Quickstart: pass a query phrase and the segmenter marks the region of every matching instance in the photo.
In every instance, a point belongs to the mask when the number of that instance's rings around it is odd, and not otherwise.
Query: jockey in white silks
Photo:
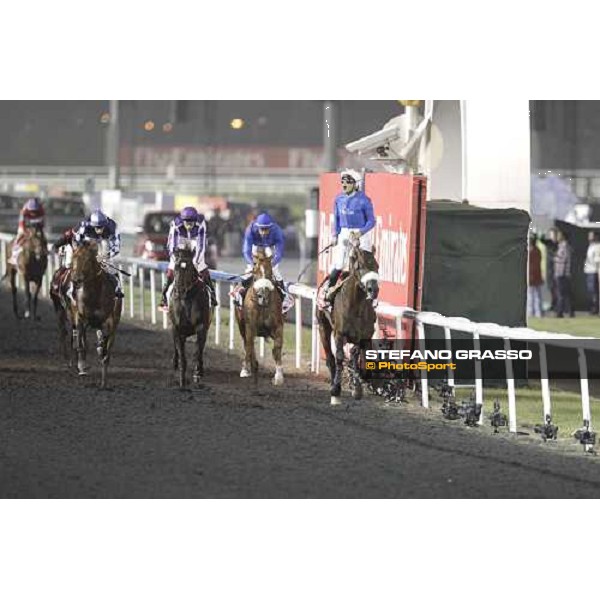
[[[162,298],[159,308],[164,311],[168,310],[168,304],[167,292],[174,279],[174,272],[175,262],[174,253],[177,248],[189,247],[194,253],[193,262],[199,277],[207,286],[210,294],[211,306],[218,306],[214,286],[205,260],[206,240],[206,223],[203,215],[199,214],[194,207],[185,207],[177,217],[171,222],[169,232],[167,244],[170,260],[167,271],[167,280],[162,291]]]

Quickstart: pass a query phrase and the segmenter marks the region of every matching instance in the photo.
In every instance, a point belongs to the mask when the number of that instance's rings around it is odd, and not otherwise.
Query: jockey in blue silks
[[[245,293],[251,282],[251,275],[253,268],[253,254],[257,248],[270,248],[272,259],[272,273],[283,300],[282,309],[284,313],[290,309],[294,302],[280,273],[279,265],[283,257],[285,240],[282,229],[272,218],[268,213],[262,213],[246,228],[243,245],[243,256],[247,264],[242,284]]]
[[[193,262],[199,276],[208,287],[212,306],[217,306],[216,294],[205,259],[206,241],[206,223],[203,215],[199,214],[194,207],[185,207],[177,217],[171,222],[168,236],[167,247],[170,259],[167,271],[167,280],[162,291],[162,298],[159,308],[167,311],[167,292],[174,279],[174,270],[175,264],[174,251],[179,248],[188,248],[194,252]]]
[[[374,265],[376,265],[373,254],[373,242],[372,233],[376,223],[373,206],[371,199],[360,190],[361,174],[351,169],[345,169],[341,174],[342,193],[338,194],[335,199],[334,208],[333,234],[332,241],[335,245],[333,251],[333,263],[329,278],[325,283],[323,290],[323,296],[326,302],[330,300],[329,290],[334,286],[343,270],[347,259],[350,234],[354,232],[360,234],[360,249],[368,253],[367,257],[372,258]]]

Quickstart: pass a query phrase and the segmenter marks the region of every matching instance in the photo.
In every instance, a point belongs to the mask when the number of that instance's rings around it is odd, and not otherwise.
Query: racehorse
[[[25,319],[32,315],[32,298],[30,284],[34,284],[35,288],[33,296],[33,320],[39,320],[37,313],[37,306],[39,293],[48,262],[48,253],[44,236],[41,230],[37,228],[28,229],[22,244],[22,249],[18,256],[16,266],[7,261],[7,269],[4,277],[10,277],[10,282],[12,294],[13,310],[16,318],[21,318],[17,303],[17,289],[16,280],[17,272],[21,274],[24,278],[27,303],[27,309],[24,314]],[[8,250],[8,257],[12,254],[13,241]]]
[[[173,366],[174,370],[179,369],[179,388],[184,389],[187,363],[185,352],[185,342],[188,337],[196,335],[196,343],[195,366],[193,374],[193,382],[198,383],[204,374],[203,357],[204,349],[213,315],[213,310],[210,305],[210,296],[207,284],[199,278],[196,268],[193,262],[194,252],[186,248],[174,250],[174,278],[168,313],[171,324],[174,344]]]
[[[333,299],[331,313],[324,309],[317,307],[317,317],[321,342],[326,356],[326,361],[331,377],[331,405],[340,404],[345,344],[353,344],[350,356],[352,393],[353,397],[358,399],[362,397],[362,384],[358,376],[360,341],[372,338],[375,330],[376,314],[372,302],[378,295],[378,275],[373,269],[374,257],[370,261],[366,254],[359,247],[359,236],[352,234],[349,240],[348,261],[348,275],[342,282]],[[336,352],[334,357],[331,343],[332,333],[334,339]]]
[[[64,282],[55,281],[61,274],[60,270],[54,275],[51,296],[58,319],[60,344],[66,357],[66,342],[67,322],[71,325],[73,343],[72,348],[77,354],[77,366],[79,375],[87,375],[86,354],[86,331],[88,327],[96,329],[97,337],[97,352],[102,367],[101,388],[106,388],[107,370],[110,359],[110,354],[114,341],[122,310],[122,299],[115,296],[115,285],[109,274],[105,272],[97,257],[98,247],[95,242],[85,242],[78,245],[73,251],[70,275],[73,290],[72,297],[60,290],[65,288]]]
[[[282,361],[283,333],[284,320],[282,310],[282,298],[274,282],[272,268],[270,249],[258,248],[254,256],[252,278],[252,283],[245,296],[243,306],[236,308],[236,318],[241,336],[244,342],[244,357],[240,377],[254,377],[254,383],[258,382],[258,364],[255,351],[255,337],[273,338],[273,346],[272,355],[276,365],[274,377],[272,381],[273,385],[282,385],[284,381]]]

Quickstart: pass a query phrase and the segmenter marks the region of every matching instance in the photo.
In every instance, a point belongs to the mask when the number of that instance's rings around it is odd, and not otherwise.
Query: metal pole
[[[265,350],[265,338],[263,337],[259,337],[259,354],[261,358],[264,358]]]
[[[295,322],[296,344],[296,368],[299,369],[301,368],[301,352],[302,332],[301,309],[301,297],[298,295],[295,300]]]
[[[221,282],[216,280],[215,288],[216,292],[216,296],[218,300],[219,304],[215,309],[215,344],[218,345],[220,344],[220,337],[221,315]]]
[[[109,100],[109,110],[110,118],[107,130],[107,148],[106,155],[108,170],[109,189],[119,189],[120,183],[119,144],[120,146],[119,133],[119,100]]]
[[[157,324],[156,305],[156,282],[155,278],[156,276],[156,272],[154,269],[150,269],[150,286],[151,308],[151,320],[152,324]]]
[[[7,244],[5,240],[0,240],[0,271],[2,275],[3,277],[7,271],[6,266],[6,252]]]
[[[512,434],[517,432],[516,417],[516,401],[514,377],[512,364],[512,360],[508,359],[505,361],[506,369],[506,374],[508,398],[509,424],[509,430]],[[510,339],[505,338],[504,343],[504,347],[507,352],[511,349]]]
[[[540,353],[540,361],[541,381],[541,385],[543,405],[543,418],[545,421],[546,415],[551,415],[551,406],[549,382],[546,349],[545,343],[539,343]]]
[[[121,314],[123,315],[125,312],[126,308],[125,303],[126,305],[125,299],[126,301],[126,297],[125,295],[121,304],[122,308],[122,310]],[[123,264],[119,263],[118,266],[119,269],[123,270]],[[125,288],[123,284],[123,292],[125,292]]]
[[[338,119],[338,101],[324,101],[324,124],[323,135],[324,157],[324,168],[325,172],[336,172],[338,163],[337,158]]]

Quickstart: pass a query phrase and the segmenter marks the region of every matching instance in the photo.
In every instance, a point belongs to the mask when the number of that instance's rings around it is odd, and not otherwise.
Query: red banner
[[[408,306],[419,310],[421,306],[426,210],[426,177],[383,173],[367,173],[363,185],[364,192],[373,202],[376,224],[374,235],[375,254],[380,266],[380,301],[396,306]],[[341,192],[339,174],[330,173],[321,175],[319,202],[319,251],[330,243],[332,232],[334,198]],[[319,256],[319,280],[323,279],[331,269],[332,251]],[[395,323],[380,318],[380,326],[385,325],[388,334],[395,335]],[[401,337],[406,337],[406,330]]]

